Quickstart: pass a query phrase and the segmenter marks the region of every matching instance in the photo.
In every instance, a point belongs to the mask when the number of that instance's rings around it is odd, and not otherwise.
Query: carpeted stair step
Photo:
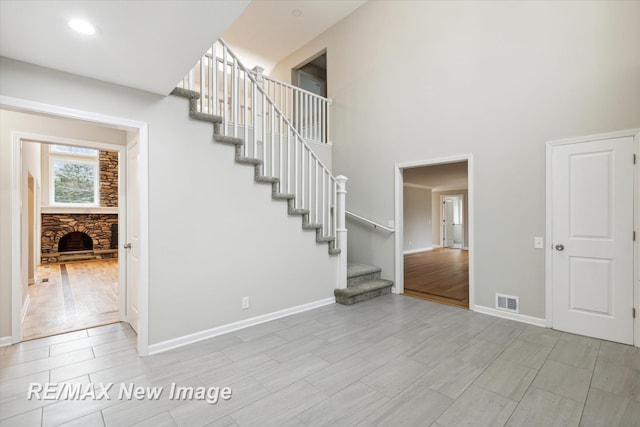
[[[389,294],[393,285],[392,281],[381,279],[373,280],[364,281],[344,289],[334,289],[334,295],[337,303],[345,305],[351,305],[356,303],[374,298],[381,295]]]
[[[214,140],[219,143],[228,144],[238,146],[242,146],[244,143],[243,139],[229,136],[225,136],[217,134],[214,134]]]
[[[347,267],[347,286],[353,286],[365,281],[375,280],[379,280],[381,276],[381,268],[379,267],[365,264],[353,263],[349,263]]]
[[[276,200],[291,200],[295,198],[295,195],[293,194],[281,193],[273,192],[272,194],[272,198]]]
[[[261,183],[276,184],[280,182],[279,178],[267,176],[258,175],[254,178],[256,182]]]

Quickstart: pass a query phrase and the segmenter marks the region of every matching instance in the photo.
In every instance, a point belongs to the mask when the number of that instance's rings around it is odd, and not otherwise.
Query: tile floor
[[[259,325],[147,358],[139,358],[135,351],[135,335],[127,325],[115,324],[32,341],[0,349],[0,425],[5,426],[272,426],[541,426],[640,426],[640,349],[518,323],[405,296],[389,295],[349,307],[333,305]],[[107,399],[78,401],[26,399],[28,384],[46,382],[80,384],[115,383]],[[233,398],[210,404],[203,400],[172,400],[168,398],[170,384],[195,387],[231,387]],[[165,387],[161,399],[119,400],[119,386]]]

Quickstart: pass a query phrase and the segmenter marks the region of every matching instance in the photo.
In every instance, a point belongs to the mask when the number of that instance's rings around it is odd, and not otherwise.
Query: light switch
[[[534,248],[537,249],[543,249],[544,247],[544,238],[542,237],[534,237]]]

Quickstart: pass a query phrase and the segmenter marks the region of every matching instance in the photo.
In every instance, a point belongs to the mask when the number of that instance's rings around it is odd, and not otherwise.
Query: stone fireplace
[[[117,257],[117,250],[112,247],[114,242],[117,249],[117,232],[118,215],[114,214],[42,214],[42,264],[58,261],[62,252],[92,251],[96,258],[106,258]]]

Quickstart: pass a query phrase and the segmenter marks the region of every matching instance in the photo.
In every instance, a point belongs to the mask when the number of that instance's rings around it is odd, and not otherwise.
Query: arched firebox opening
[[[71,232],[61,237],[58,244],[58,252],[82,251],[89,250],[93,250],[93,242],[92,238],[85,233],[74,231],[76,232]]]

